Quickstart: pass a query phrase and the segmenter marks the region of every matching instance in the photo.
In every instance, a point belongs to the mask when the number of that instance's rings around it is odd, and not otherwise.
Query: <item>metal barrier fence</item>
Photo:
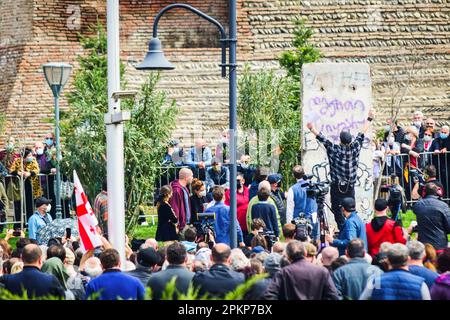
[[[56,174],[39,174],[34,176],[24,177],[16,175],[8,175],[4,177],[4,185],[8,200],[8,210],[6,213],[6,221],[0,221],[0,225],[14,224],[15,228],[21,227],[22,229],[36,209],[35,202],[38,196],[43,196],[52,201],[50,214],[55,218],[56,204],[55,192],[56,184]],[[62,218],[70,217],[74,207],[72,201],[72,195],[71,191],[63,191],[71,188],[71,181],[62,181],[61,186],[62,191],[61,194]]]
[[[419,157],[416,158],[408,154],[388,155],[386,157],[386,163],[383,172],[379,172],[382,176],[381,195],[385,194],[384,190],[386,189],[386,185],[390,185],[391,181],[390,177],[394,176],[398,178],[398,182],[404,190],[407,204],[411,205],[417,201],[417,199],[413,199],[413,192],[415,181],[419,181],[419,185],[423,185],[427,182],[423,175],[426,166],[430,165],[434,165],[436,169],[436,179],[442,184],[444,191],[442,199],[447,202],[450,200],[450,192],[449,188],[450,184],[449,174],[448,173],[450,166],[449,160],[450,160],[449,151],[441,153],[427,152],[419,153]],[[420,197],[421,195],[420,187],[418,193]]]

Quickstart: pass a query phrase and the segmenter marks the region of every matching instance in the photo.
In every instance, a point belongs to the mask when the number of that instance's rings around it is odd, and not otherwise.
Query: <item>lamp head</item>
[[[161,49],[161,41],[157,38],[152,38],[149,43],[149,49],[144,59],[136,68],[138,70],[171,70],[175,68],[165,57],[163,52]]]
[[[72,68],[72,66],[66,63],[48,63],[43,65],[43,69],[46,80],[52,90],[54,96],[59,96],[59,94],[62,89],[67,82],[69,78]]]

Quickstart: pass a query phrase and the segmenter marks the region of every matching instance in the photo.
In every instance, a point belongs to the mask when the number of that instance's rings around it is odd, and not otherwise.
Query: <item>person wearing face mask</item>
[[[433,133],[432,129],[426,129],[426,132],[425,130],[423,138],[424,144],[424,152],[431,152],[432,149],[431,149],[433,142]],[[432,163],[432,155],[430,154],[425,154],[423,158],[424,158],[424,165],[428,165]]]
[[[189,153],[185,162],[190,168],[193,172],[195,176],[199,178],[200,180],[205,181],[206,177],[206,169],[211,165],[212,157],[212,153],[210,148],[206,146],[206,142],[202,138],[195,140],[195,146],[191,147]]]
[[[206,180],[208,188],[211,189],[215,186],[221,186],[225,188],[229,188],[230,174],[229,169],[221,164],[221,163],[218,158],[214,158],[211,162],[212,166],[206,171]]]
[[[36,199],[42,196],[42,190],[38,176],[39,172],[39,166],[36,160],[33,156],[32,149],[26,148],[23,154],[23,159],[21,158],[16,159],[9,169],[11,175],[19,176],[20,177],[22,176],[24,180],[25,196],[25,210],[27,215],[27,219],[29,219],[33,213],[33,199]],[[15,220],[20,222],[21,216],[20,203],[20,199],[14,203],[15,207]],[[19,229],[20,223],[16,223],[14,227]],[[19,183],[19,179],[14,179],[15,182]]]
[[[450,150],[449,126],[446,125],[441,127],[438,137],[434,139],[431,146],[429,151],[433,153],[432,158],[432,162],[434,166],[438,169],[437,176],[442,183],[446,192],[444,198],[448,198],[450,194],[448,190],[450,185],[448,170],[450,160],[447,151]]]
[[[51,200],[44,197],[38,197],[35,202],[36,210],[33,215],[29,218],[28,223],[28,236],[30,239],[34,239],[38,241],[39,245],[43,244],[41,240],[39,239],[38,235],[38,231],[43,227],[47,225],[52,222],[52,218],[49,212],[50,210]]]
[[[249,203],[249,189],[245,184],[245,180],[244,176],[240,173],[238,173],[237,178],[237,192],[236,196],[237,206],[237,219],[243,233],[244,237],[246,236],[248,232],[246,219],[247,211]],[[225,205],[230,206],[230,188],[225,193]]]
[[[312,122],[307,123],[307,128],[315,135],[317,140],[323,144],[327,151],[331,178],[330,193],[332,206],[332,210],[335,216],[336,221],[340,230],[344,226],[345,220],[340,210],[340,206],[343,199],[348,197],[355,198],[355,184],[357,180],[357,172],[359,164],[359,158],[365,135],[369,128],[374,115],[373,110],[369,110],[368,117],[364,124],[360,133],[353,139],[349,131],[342,130],[340,134],[340,144],[337,144],[326,138],[323,134],[316,130]]]
[[[386,132],[384,142],[383,140],[383,145],[385,152],[385,165],[383,173],[384,176],[388,176],[395,175],[401,177],[402,173],[402,169],[400,156],[398,156],[400,153],[400,144],[395,141],[395,136],[391,133]]]
[[[206,192],[206,188],[203,182],[199,179],[194,178],[191,185],[192,194],[190,198],[191,212],[191,222],[199,231],[199,226],[200,222],[197,216],[198,213],[203,213],[205,209],[205,205],[209,203]]]
[[[56,169],[53,165],[51,161],[49,161],[47,154],[45,151],[44,144],[41,142],[36,142],[34,147],[34,151],[36,155],[36,159],[38,163],[40,172],[41,174],[45,175],[56,174]],[[54,195],[53,185],[53,181],[54,181],[53,177],[40,176],[40,182],[43,190],[43,194],[47,197],[51,198],[55,197],[50,195],[50,190],[51,188]]]
[[[423,121],[424,120],[424,116],[422,112],[420,111],[416,111],[413,116],[413,118],[412,125],[417,128],[418,132],[418,136],[421,140],[423,138],[424,134],[424,133],[426,129],[425,125]]]
[[[394,141],[400,144],[403,142],[403,139],[405,132],[404,128],[403,128],[397,124],[399,123],[396,121],[392,124],[392,119],[388,119],[385,128],[386,135],[388,135],[391,133],[394,137]]]
[[[243,175],[243,177],[245,181],[245,186],[248,188],[253,181],[253,179],[256,169],[252,164],[250,164],[251,160],[250,156],[245,154],[241,156],[239,163],[237,166],[237,172]]]
[[[45,147],[46,149],[50,149],[54,147],[55,147],[55,141],[53,133],[47,133],[44,139]]]

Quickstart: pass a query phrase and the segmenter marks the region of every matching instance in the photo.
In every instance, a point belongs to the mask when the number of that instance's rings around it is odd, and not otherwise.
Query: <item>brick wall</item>
[[[278,0],[250,0],[238,2],[238,63],[250,62],[255,68],[279,69],[275,58],[290,45],[292,27],[291,20],[296,17],[304,17],[315,31],[314,42],[324,52],[324,61],[364,61],[370,63],[373,81],[374,103],[382,120],[388,117],[391,111],[389,107],[396,86],[410,83],[402,103],[401,120],[407,120],[413,110],[418,109],[442,122],[450,121],[448,85],[450,81],[449,54],[449,8],[446,0],[320,0],[300,1]],[[42,75],[41,64],[51,61],[67,61],[77,68],[76,57],[83,54],[77,34],[90,34],[89,25],[97,21],[106,22],[106,1],[91,0],[1,0],[0,5],[0,110],[7,113],[9,125],[6,133],[22,138],[29,144],[40,138],[53,127],[44,119],[52,117],[53,105],[51,93]],[[228,123],[228,80],[220,78],[220,54],[217,29],[189,12],[178,9],[168,13],[161,19],[158,30],[167,58],[177,66],[175,70],[163,73],[159,86],[175,99],[181,110],[175,136],[190,144],[188,137],[202,135],[211,143]],[[148,74],[133,69],[144,57],[151,34],[153,18],[161,8],[176,1],[122,0],[120,4],[120,26],[121,58],[126,65],[126,77],[130,88],[138,88]],[[191,0],[186,2],[206,12],[225,25],[228,25],[227,0]],[[70,80],[64,91],[72,89]],[[64,97],[61,102],[62,108],[67,107]],[[407,73],[414,70],[410,81]],[[401,89],[395,100],[404,94]]]

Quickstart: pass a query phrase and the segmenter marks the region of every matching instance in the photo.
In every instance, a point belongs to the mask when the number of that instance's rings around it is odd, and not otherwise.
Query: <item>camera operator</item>
[[[356,238],[360,239],[364,242],[366,253],[367,251],[367,241],[365,224],[363,222],[356,212],[356,204],[354,199],[350,197],[342,199],[342,205],[341,207],[342,213],[345,218],[345,222],[342,228],[339,233],[339,238],[334,240],[332,235],[326,234],[325,237],[326,241],[331,245],[338,248],[340,255],[344,255],[347,247],[350,241]]]
[[[319,224],[317,217],[317,211],[318,207],[315,199],[307,196],[307,187],[308,181],[304,179],[305,177],[305,173],[303,167],[299,165],[295,165],[292,171],[294,177],[298,182],[288,189],[287,202],[286,218],[287,222],[292,222],[294,219],[299,218],[301,213],[304,213],[306,218],[311,220],[313,228],[313,240],[315,241],[319,240],[320,235]]]
[[[214,225],[215,237],[215,243],[224,243],[230,246],[230,236],[229,238],[230,230],[230,207],[224,204],[225,196],[225,192],[223,187],[219,186],[213,186],[212,193],[215,204],[205,210],[205,213],[214,213],[215,215]],[[239,246],[246,246],[243,242],[243,235],[239,223],[236,218],[236,224],[238,240]]]
[[[362,130],[352,142],[352,136],[349,131],[342,130],[340,134],[340,144],[336,144],[329,140],[321,133],[315,129],[313,123],[309,122],[306,127],[315,135],[317,140],[323,143],[327,151],[331,180],[331,191],[330,193],[333,213],[340,231],[343,227],[345,220],[341,213],[339,208],[344,198],[349,197],[355,198],[355,185],[357,178],[357,171],[359,162],[359,158],[365,135],[369,128],[374,115],[373,110],[370,110],[366,121]]]
[[[432,182],[439,187],[440,191],[439,190],[439,194],[441,197],[445,194],[443,185],[438,181],[437,176],[437,171],[435,166],[433,165],[429,165],[425,167],[423,177],[426,183]],[[412,199],[414,200],[418,200],[425,195],[425,184],[421,184],[419,179],[414,179],[414,186],[412,190]]]

